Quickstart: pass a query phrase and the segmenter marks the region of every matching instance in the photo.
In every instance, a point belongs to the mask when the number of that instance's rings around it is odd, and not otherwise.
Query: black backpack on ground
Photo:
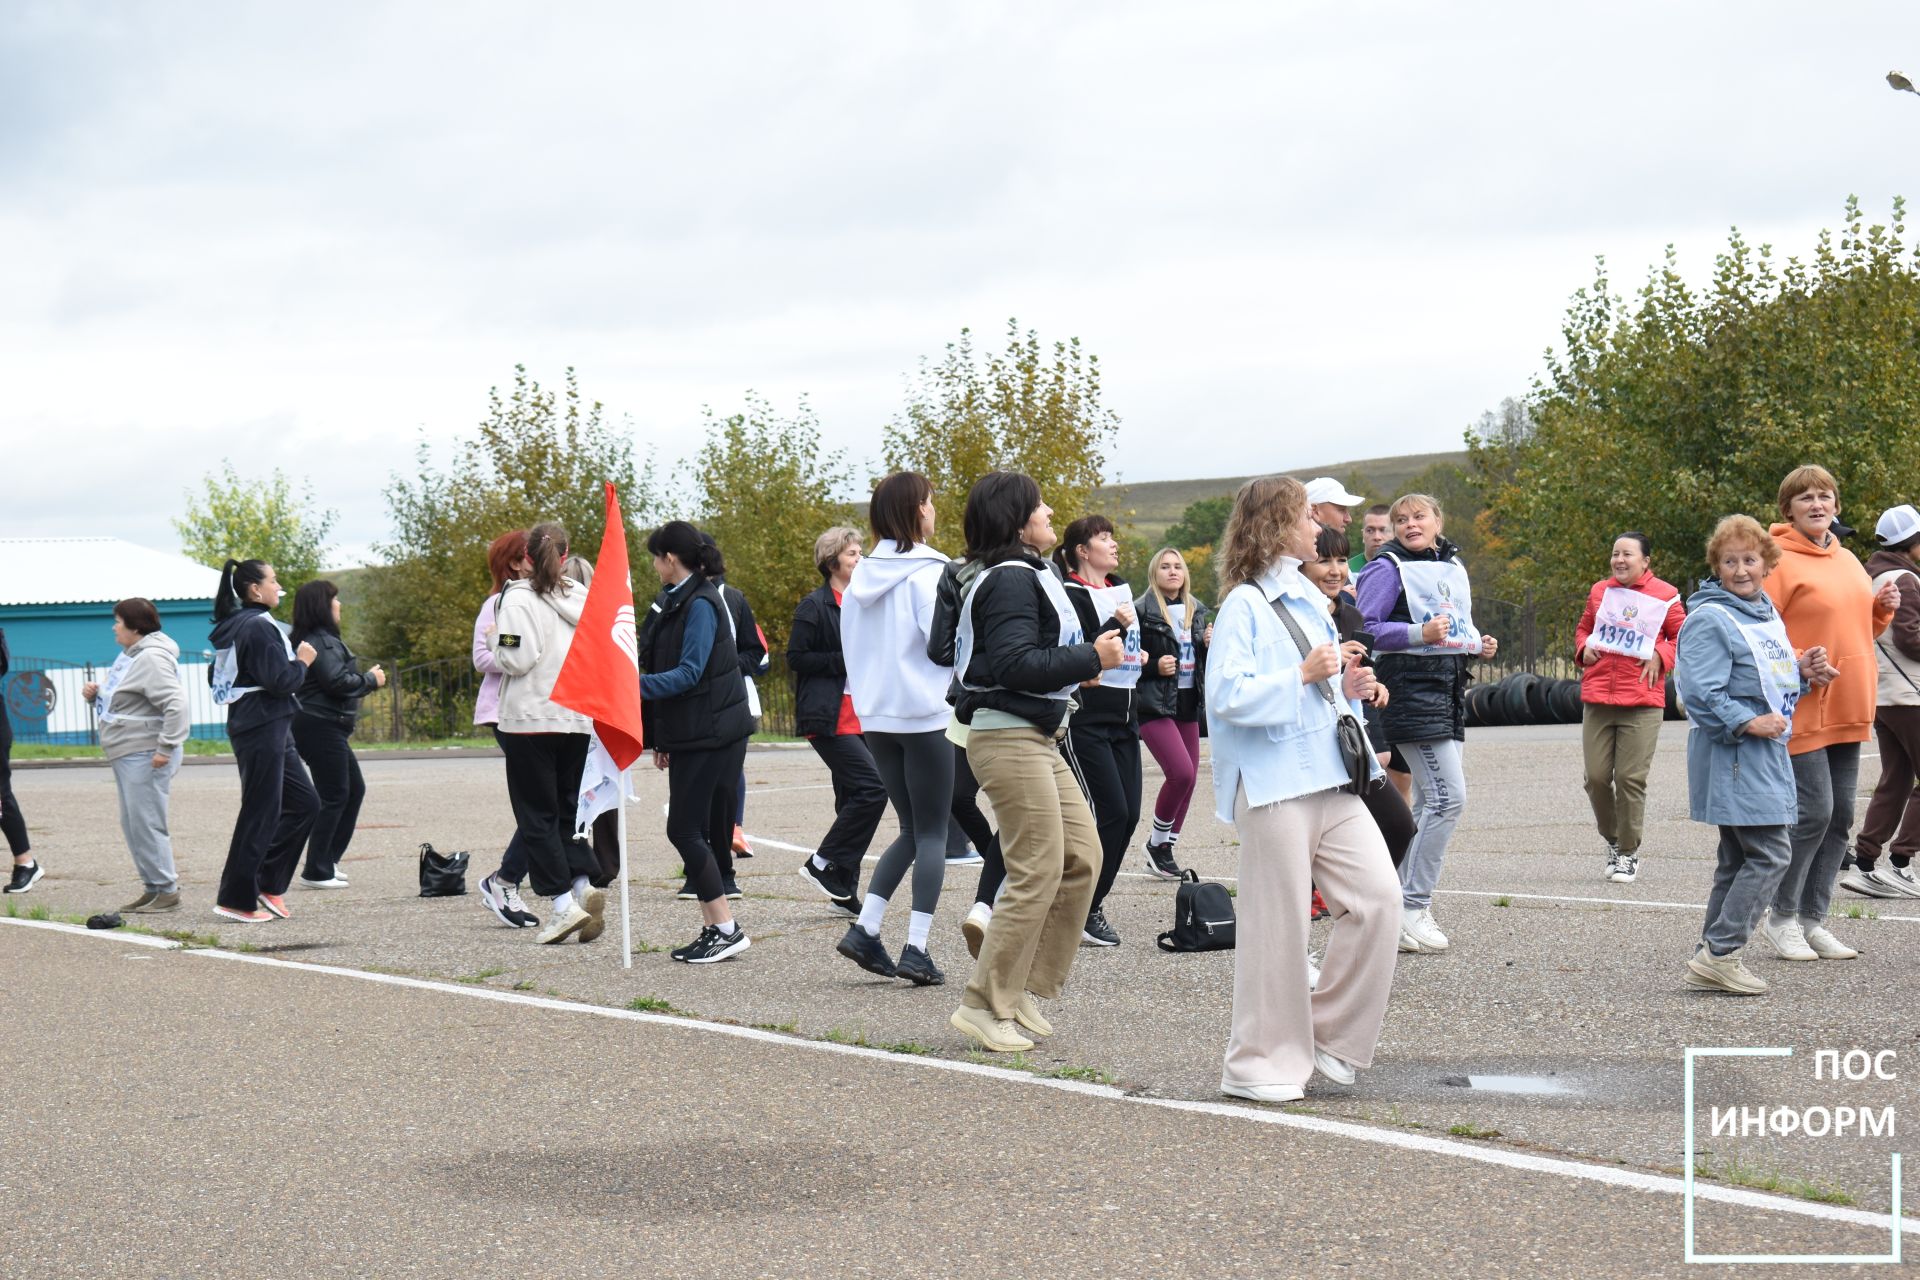
[[[1231,897],[1224,886],[1216,882],[1202,881],[1191,868],[1183,872],[1175,897],[1175,919],[1173,929],[1158,936],[1158,947],[1167,952],[1192,952],[1233,949],[1236,941],[1236,915]]]

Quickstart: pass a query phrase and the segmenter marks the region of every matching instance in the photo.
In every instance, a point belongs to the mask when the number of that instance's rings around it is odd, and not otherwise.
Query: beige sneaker
[[[1792,961],[1813,961],[1819,959],[1818,955],[1808,944],[1797,919],[1777,920],[1770,914],[1761,922],[1761,931],[1781,958]]]
[[[563,913],[557,912],[537,938],[537,942],[542,945],[558,943],[579,932],[595,918],[577,902],[570,900],[568,909]]]
[[[136,913],[145,911],[150,903],[158,896],[155,890],[143,890],[141,894],[134,900],[117,908],[120,914]]]
[[[1808,948],[1820,959],[1847,959],[1858,958],[1859,951],[1840,941],[1822,924],[1804,930],[1804,941]]]
[[[973,959],[978,960],[992,916],[992,906],[976,902],[963,921],[961,927],[969,954]]]
[[[1023,1028],[1035,1035],[1045,1037],[1053,1034],[1054,1028],[1041,1012],[1035,998],[1031,993],[1024,992],[1015,1011],[1015,1021]]]
[[[1690,987],[1703,990],[1717,990],[1738,995],[1764,995],[1770,984],[1744,967],[1739,950],[1717,958],[1703,945],[1688,962],[1684,981]]]
[[[988,1051],[1002,1053],[1020,1052],[1034,1048],[1034,1043],[1020,1034],[1011,1020],[995,1018],[990,1011],[976,1009],[962,1005],[950,1017],[950,1025],[972,1038]]]
[[[176,911],[181,908],[181,894],[175,890],[170,892],[158,892],[144,895],[142,900],[121,909],[122,913],[162,913]]]

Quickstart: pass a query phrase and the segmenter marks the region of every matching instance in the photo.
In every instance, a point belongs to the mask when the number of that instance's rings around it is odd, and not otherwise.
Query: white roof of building
[[[132,596],[155,600],[211,600],[217,592],[220,572],[176,553],[156,550],[112,537],[45,538],[0,538],[0,606],[81,603],[113,603]]]

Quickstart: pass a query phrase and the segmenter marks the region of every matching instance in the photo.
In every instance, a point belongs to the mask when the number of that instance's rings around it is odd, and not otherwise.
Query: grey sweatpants
[[[1745,945],[1792,857],[1789,826],[1721,826],[1714,883],[1708,901],[1702,939],[1714,956],[1724,956]]]
[[[889,901],[910,866],[913,872],[912,911],[931,914],[936,909],[944,879],[947,836],[953,781],[954,748],[943,731],[903,734],[869,731],[863,735],[901,828],[899,835],[881,854],[868,883],[867,893]]]
[[[1797,918],[1808,928],[1825,921],[1854,819],[1860,752],[1860,743],[1833,744],[1791,757],[1799,819],[1792,829],[1792,858],[1773,895],[1772,912],[1777,921]]]
[[[1435,741],[1396,744],[1407,763],[1413,780],[1415,802],[1411,808],[1418,828],[1399,867],[1404,909],[1415,910],[1428,907],[1441,874],[1447,845],[1463,811],[1466,792],[1461,742],[1449,738]]]
[[[144,888],[158,892],[174,892],[179,889],[171,845],[168,818],[171,781],[181,766],[184,748],[175,748],[169,765],[154,768],[149,753],[144,752],[118,757],[111,761],[117,787],[121,828]]]

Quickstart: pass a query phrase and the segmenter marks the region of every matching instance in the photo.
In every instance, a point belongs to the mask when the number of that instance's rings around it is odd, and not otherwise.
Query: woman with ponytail
[[[696,964],[718,963],[749,948],[750,940],[733,919],[720,865],[730,852],[738,781],[754,723],[724,602],[711,580],[721,568],[717,549],[703,541],[699,530],[685,521],[672,521],[653,531],[646,543],[663,586],[640,641],[640,686],[645,738],[659,768],[668,770],[669,800],[666,835],[684,862],[687,888],[700,903],[704,926],[693,942],[670,953],[673,960]]]
[[[526,554],[530,565],[527,577],[506,582],[499,601],[491,644],[494,661],[503,673],[497,724],[498,740],[504,752],[509,796],[528,863],[532,890],[553,900],[553,915],[537,937],[540,944],[554,944],[576,936],[590,942],[604,930],[605,893],[590,882],[599,870],[592,850],[570,839],[591,724],[588,718],[551,701],[551,692],[565,660],[586,599],[586,589],[563,573],[569,545],[566,530],[556,522],[542,522],[528,530]]]
[[[300,689],[317,652],[304,640],[296,649],[269,611],[279,604],[283,592],[272,565],[256,559],[228,560],[222,570],[210,639],[216,658],[208,673],[216,701],[227,708],[226,727],[241,779],[241,803],[218,892],[215,914],[241,923],[263,923],[290,915],[284,897],[319,810],[319,798],[291,739],[296,690]]]

